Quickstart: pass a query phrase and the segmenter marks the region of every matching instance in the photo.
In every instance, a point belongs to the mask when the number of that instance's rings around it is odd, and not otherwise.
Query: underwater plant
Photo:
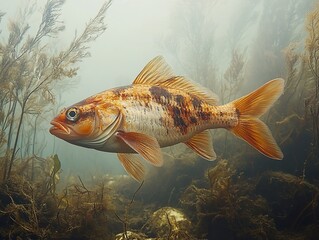
[[[129,231],[128,230],[128,213],[130,209],[131,207],[132,209],[132,204],[134,203],[135,197],[136,195],[142,187],[144,182],[143,180],[137,189],[134,193],[129,203],[125,206],[124,217],[125,218],[121,218],[115,211],[115,214],[118,219],[123,225],[123,229],[122,238],[125,239],[131,239],[128,236]]]
[[[230,63],[224,74],[224,77],[222,82],[221,85],[222,102],[225,103],[230,101],[235,98],[239,97],[238,93],[240,92],[240,88],[244,81],[244,73],[246,60],[245,57],[245,53],[240,51],[239,49],[233,49],[232,51],[232,55]]]
[[[220,100],[223,104],[229,102],[233,99],[237,98],[239,93],[241,89],[240,89],[244,82],[244,74],[246,62],[246,56],[245,52],[243,52],[236,48],[232,50],[232,56],[229,65],[225,71],[222,79],[220,80],[219,85]],[[228,153],[230,153],[228,150],[229,143],[228,142],[228,138],[230,134],[226,131],[224,132],[218,131],[214,134],[214,138],[219,141],[224,143],[223,157],[228,159]],[[242,144],[237,144],[236,146],[232,146],[233,150],[237,146],[238,150]]]
[[[182,5],[180,3],[171,17],[173,20],[170,34],[167,35],[164,42],[164,46],[173,56],[185,71],[187,76],[191,79],[211,89],[215,89],[216,83],[216,64],[213,57],[213,54],[215,50],[214,37],[215,39],[214,22],[210,15],[210,13],[216,4],[216,0],[212,1],[198,1],[194,2],[190,1],[184,1]]]
[[[114,207],[110,203],[111,196],[105,183],[95,185],[89,189],[81,181],[67,186],[61,193],[57,191],[57,185],[60,180],[61,164],[58,156],[43,157],[41,153],[46,145],[44,140],[41,144],[36,140],[41,130],[41,123],[46,118],[45,113],[49,112],[56,100],[55,93],[56,87],[68,84],[66,80],[74,77],[78,70],[77,64],[84,58],[90,56],[89,49],[89,44],[102,34],[105,30],[104,16],[111,3],[111,0],[104,3],[95,17],[90,20],[80,34],[76,34],[66,49],[58,50],[52,47],[51,38],[58,38],[65,27],[59,19],[64,0],[48,0],[44,7],[41,20],[38,25],[29,22],[36,10],[36,3],[31,4],[21,11],[21,15],[8,23],[8,34],[7,41],[0,43],[0,171],[0,215],[1,223],[0,237],[4,239],[43,239],[80,234],[90,224],[98,226],[96,222],[103,223],[107,219],[104,215]],[[92,237],[102,233],[106,236],[105,229],[95,232],[97,228],[92,228],[92,232],[85,232]],[[0,20],[5,15],[0,12]]]
[[[307,111],[310,115],[312,126],[311,128],[312,132],[312,145],[311,158],[317,158],[316,162],[317,168],[319,164],[318,160],[319,150],[319,3],[316,7],[308,16],[307,21],[307,29],[308,35],[306,41],[305,47],[306,53],[306,62],[311,72],[311,78],[309,78],[309,84],[308,86],[310,90],[308,93],[308,97],[305,102],[305,106]]]
[[[306,28],[305,42],[293,42],[288,45],[283,52],[285,57],[287,75],[286,80],[285,92],[280,101],[272,110],[269,116],[269,120],[275,128],[277,133],[276,136],[279,140],[281,145],[287,148],[287,158],[291,161],[286,163],[285,169],[291,172],[295,172],[304,179],[310,179],[317,178],[315,173],[319,171],[318,156],[318,136],[319,132],[318,125],[318,119],[319,115],[318,108],[318,79],[317,74],[319,73],[317,65],[318,51],[319,48],[317,42],[319,38],[318,18],[318,4],[308,15],[305,22]]]
[[[239,180],[239,173],[234,169],[235,165],[230,164],[228,160],[218,160],[216,166],[208,170],[207,176],[210,186],[199,186],[195,183],[191,184],[185,191],[181,199],[181,203],[188,215],[193,217],[191,220],[195,228],[196,235],[202,238],[215,239],[243,239],[247,238],[252,239],[256,236],[270,239],[276,230],[271,218],[267,216],[268,207],[266,201],[261,197],[254,195],[253,191],[254,187],[254,182],[243,178]]]
[[[114,196],[111,192],[108,186],[109,179],[105,179],[89,185],[85,185],[79,176],[75,183],[69,184],[61,191],[56,191],[56,185],[59,180],[61,172],[55,155],[40,163],[42,165],[35,167],[40,170],[31,183],[25,175],[25,169],[31,169],[31,162],[25,167],[25,161],[21,161],[24,170],[22,175],[15,174],[5,183],[0,183],[0,218],[2,223],[0,227],[0,238],[7,239],[9,235],[13,239],[17,237],[25,239],[70,238],[77,238],[80,236],[88,239],[92,238],[97,239],[112,235],[110,229],[112,225],[109,223],[116,220],[110,217],[114,211]]]
[[[294,175],[281,172],[270,171],[266,171],[259,176],[251,177],[243,175],[236,169],[236,165],[226,160],[218,160],[216,166],[208,170],[207,176],[210,186],[206,186],[197,182],[192,183],[184,192],[181,199],[183,210],[190,218],[197,236],[202,238],[215,239],[316,239],[318,229],[318,205],[319,201],[318,186],[305,181]]]
[[[57,160],[52,157],[42,162],[38,162],[37,166],[32,166],[31,159],[21,159],[16,162],[17,167],[14,169],[12,177],[4,183],[0,183],[0,218],[4,224],[1,227],[1,237],[18,235],[19,236],[36,236],[42,238],[48,235],[50,231],[47,227],[43,227],[43,225],[49,225],[48,219],[54,216],[57,197],[55,190],[55,185],[59,178],[60,169]],[[31,183],[27,176],[28,170],[32,167],[42,170],[37,172],[36,176]]]
[[[1,181],[6,181],[11,177],[12,169],[17,156],[18,151],[24,151],[25,144],[19,149],[19,140],[21,143],[21,136],[28,131],[28,122],[32,122],[39,117],[44,110],[48,112],[50,105],[51,107],[55,100],[53,89],[59,84],[63,84],[63,80],[74,77],[78,69],[76,64],[84,58],[89,56],[88,45],[104,32],[106,28],[104,21],[104,16],[106,11],[110,5],[111,1],[106,2],[95,17],[87,24],[83,32],[75,37],[66,49],[55,51],[50,50],[50,38],[56,38],[63,31],[65,27],[59,19],[61,10],[64,0],[48,0],[44,8],[41,21],[37,27],[27,21],[35,10],[35,5],[30,6],[23,11],[21,17],[14,20],[10,20],[8,26],[9,33],[7,42],[0,44],[0,130],[0,137],[1,173]],[[35,34],[30,30],[36,28]]]
[[[258,81],[263,82],[278,76],[285,76],[285,60],[282,51],[288,46],[291,41],[297,41],[302,39],[302,35],[299,35],[299,32],[303,32],[304,19],[307,12],[312,6],[314,1],[283,0],[279,2],[275,0],[261,0],[259,8],[261,9],[259,16],[256,37],[251,47],[251,55],[248,61],[247,77],[251,85],[252,84],[258,84]]]

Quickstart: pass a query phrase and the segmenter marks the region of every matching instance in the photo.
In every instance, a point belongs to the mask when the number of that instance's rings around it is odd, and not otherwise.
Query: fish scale
[[[192,102],[193,96],[174,89],[166,89],[166,94],[162,95],[160,90],[152,93],[149,89],[153,86],[136,86],[130,86],[126,88],[112,90],[117,93],[110,97],[115,105],[117,105],[122,109],[124,117],[123,128],[120,130],[127,131],[132,131],[146,133],[157,137],[158,142],[161,147],[169,146],[188,139],[197,133],[209,128],[225,127],[225,128],[233,126],[229,123],[236,123],[235,110],[229,106],[212,106],[204,102],[196,108]],[[185,101],[176,101],[177,96],[182,96]],[[205,116],[204,112],[209,113],[210,119],[201,118]],[[181,131],[183,123],[187,126],[187,130]],[[196,121],[190,119],[195,117]],[[218,115],[223,112],[223,116]],[[174,120],[180,118],[180,121]]]

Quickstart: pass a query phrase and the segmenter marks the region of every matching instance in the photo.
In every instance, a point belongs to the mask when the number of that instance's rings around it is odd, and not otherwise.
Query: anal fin
[[[205,130],[205,131],[199,133],[193,136],[192,138],[185,142],[185,144],[195,152],[202,157],[207,160],[215,160],[216,158],[216,154],[213,148],[212,142],[212,138],[210,133],[209,130]]]
[[[124,168],[127,172],[129,174],[136,180],[139,182],[141,182],[144,178],[145,174],[145,170],[143,165],[137,154],[129,154],[123,153],[119,153],[117,154],[120,161]]]
[[[142,133],[132,132],[117,132],[116,135],[118,137],[122,140],[135,151],[141,155],[144,159],[152,164],[152,165],[157,166],[162,166],[163,162],[163,159],[160,147],[156,138]]]

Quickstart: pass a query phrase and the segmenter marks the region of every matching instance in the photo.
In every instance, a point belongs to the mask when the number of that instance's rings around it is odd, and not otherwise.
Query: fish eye
[[[80,110],[79,109],[75,107],[72,107],[68,109],[66,113],[66,117],[69,121],[76,122],[78,119],[80,114]]]

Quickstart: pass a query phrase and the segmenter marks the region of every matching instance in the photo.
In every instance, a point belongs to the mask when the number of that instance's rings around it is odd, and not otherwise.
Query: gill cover
[[[78,144],[80,145],[93,148],[102,148],[105,143],[116,131],[119,127],[121,123],[122,119],[122,115],[119,109],[113,105],[107,104],[103,104],[95,106],[95,128],[91,135],[87,138],[78,140]]]

